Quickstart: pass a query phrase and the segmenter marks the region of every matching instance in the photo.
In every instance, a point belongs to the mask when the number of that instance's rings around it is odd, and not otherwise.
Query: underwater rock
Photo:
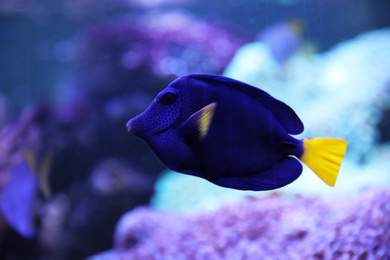
[[[117,225],[114,248],[110,251],[88,258],[88,260],[145,259],[388,259],[390,255],[390,221],[388,217],[390,213],[390,187],[380,190],[367,190],[350,197],[330,200],[315,198],[296,197],[290,198],[275,196],[260,199],[250,198],[240,203],[223,207],[214,212],[184,217],[184,216],[166,214],[149,208],[139,208],[124,215]]]

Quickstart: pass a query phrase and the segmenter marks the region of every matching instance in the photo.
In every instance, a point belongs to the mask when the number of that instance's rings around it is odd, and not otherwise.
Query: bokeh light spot
[[[70,61],[73,59],[75,52],[75,48],[74,44],[70,41],[59,41],[55,46],[53,52],[54,50],[54,55],[58,61],[65,62]]]

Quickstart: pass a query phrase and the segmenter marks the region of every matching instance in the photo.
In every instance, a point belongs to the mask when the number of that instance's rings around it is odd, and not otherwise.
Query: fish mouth
[[[126,125],[126,126],[128,133],[135,134],[135,128],[131,126],[133,125],[131,123],[129,120]]]
[[[128,122],[127,122],[126,126],[128,133],[132,134],[141,138],[144,138],[154,134],[153,133],[155,128],[151,128],[140,131],[132,124],[131,120]]]

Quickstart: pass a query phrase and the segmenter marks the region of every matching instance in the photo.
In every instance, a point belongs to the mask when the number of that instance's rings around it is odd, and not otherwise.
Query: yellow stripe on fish
[[[209,129],[214,113],[216,107],[216,103],[212,103],[206,106],[202,109],[197,121],[198,122],[198,126],[200,130],[200,139],[202,142],[205,138]]]

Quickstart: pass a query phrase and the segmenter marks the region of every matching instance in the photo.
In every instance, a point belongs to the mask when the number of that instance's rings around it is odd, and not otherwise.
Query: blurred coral
[[[120,91],[148,92],[154,95],[156,89],[164,87],[161,83],[153,87],[153,81],[164,81],[168,82],[175,77],[194,72],[220,73],[230,61],[237,49],[248,40],[232,28],[225,25],[208,23],[183,12],[171,12],[160,14],[146,15],[140,18],[133,17],[119,19],[93,26],[80,37],[77,47],[78,75],[77,89],[85,91],[92,91],[96,94],[103,93],[114,94]],[[149,78],[140,75],[150,74]]]
[[[186,217],[165,214],[148,208],[140,208],[124,215],[118,224],[115,237],[115,245],[113,250],[88,258],[89,260],[102,259],[258,259],[388,259],[390,255],[390,188],[380,190],[368,190],[352,197],[330,200],[311,198],[297,197],[293,199],[277,196],[273,196],[261,199],[250,198],[240,203],[224,207],[214,212]]]
[[[57,194],[45,207],[42,218],[42,228],[40,234],[39,241],[46,254],[53,259],[80,259],[97,251],[111,246],[112,242],[107,234],[113,234],[115,225],[122,214],[138,205],[147,204],[153,189],[154,180],[147,175],[127,163],[115,158],[109,158],[97,163],[87,182],[80,182],[73,184],[71,189],[64,193]]]

